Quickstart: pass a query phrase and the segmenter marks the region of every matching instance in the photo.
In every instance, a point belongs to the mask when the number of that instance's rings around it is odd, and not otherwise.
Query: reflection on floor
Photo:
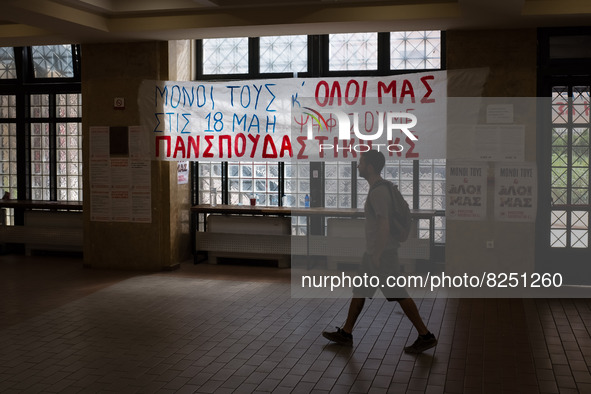
[[[418,356],[405,355],[401,349],[416,337],[399,306],[377,298],[368,303],[354,334],[353,348],[330,345],[319,333],[342,323],[348,307],[347,299],[291,299],[289,270],[268,267],[218,266],[183,264],[178,271],[162,273],[126,272],[83,269],[81,260],[75,258],[0,256],[0,392],[115,392],[119,393],[182,392],[305,392],[364,393],[399,392],[456,393],[505,392],[526,393],[591,392],[590,302],[586,300],[448,299],[416,300],[424,319],[439,338],[438,347]]]

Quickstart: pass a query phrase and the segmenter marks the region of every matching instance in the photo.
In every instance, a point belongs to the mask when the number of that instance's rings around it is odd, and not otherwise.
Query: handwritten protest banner
[[[371,148],[381,150],[391,159],[428,159],[445,157],[447,79],[445,71],[384,77],[299,78],[221,82],[206,82],[144,81],[140,87],[139,104],[143,125],[151,135],[153,157],[158,160],[224,161],[262,160],[266,161],[354,159],[363,151]]]

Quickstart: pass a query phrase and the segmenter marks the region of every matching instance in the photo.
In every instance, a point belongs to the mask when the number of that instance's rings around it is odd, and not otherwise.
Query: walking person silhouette
[[[366,248],[360,268],[360,274],[377,275],[380,279],[380,283],[385,283],[387,277],[399,275],[398,248],[400,244],[398,239],[391,229],[390,215],[394,215],[393,208],[394,204],[392,200],[394,196],[389,188],[396,187],[382,178],[380,174],[385,164],[385,157],[380,151],[370,150],[362,153],[358,166],[359,176],[363,177],[368,183],[370,188],[365,205],[365,226]],[[397,301],[405,314],[418,332],[418,337],[413,344],[404,348],[405,353],[420,353],[437,345],[437,339],[427,328],[420,315],[417,306],[404,288],[397,288],[381,287],[380,289],[388,301]],[[352,345],[353,341],[352,333],[356,322],[365,304],[365,299],[373,297],[377,289],[376,287],[356,287],[353,291],[353,296],[350,303],[347,317],[344,325],[333,332],[324,331],[322,335],[331,341],[344,345]]]

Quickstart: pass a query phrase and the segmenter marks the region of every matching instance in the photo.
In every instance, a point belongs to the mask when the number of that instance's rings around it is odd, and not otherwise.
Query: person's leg
[[[399,303],[402,309],[405,314],[409,319],[420,335],[424,335],[430,333],[423,321],[419,313],[417,306],[412,298],[405,298],[407,299],[400,300]]]
[[[429,331],[420,316],[417,306],[412,298],[404,298],[406,299],[398,300],[405,314],[409,319],[419,334],[418,337],[413,344],[404,348],[405,353],[410,353],[417,354],[434,347],[437,345],[437,340],[434,334]]]
[[[336,331],[332,332],[325,331],[321,334],[326,338],[341,345],[347,345],[349,346],[353,344],[352,332],[355,324],[363,308],[365,302],[365,298],[358,298],[356,297],[351,299],[348,313],[346,321],[343,327],[336,327]]]
[[[347,333],[351,334],[353,330],[355,324],[364,306],[365,302],[365,298],[352,298],[350,304],[348,313],[346,321],[342,329]]]

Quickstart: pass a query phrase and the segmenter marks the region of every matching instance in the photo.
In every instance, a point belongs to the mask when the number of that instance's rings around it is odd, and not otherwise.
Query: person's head
[[[370,150],[362,153],[358,167],[359,171],[359,175],[367,179],[371,175],[379,175],[384,167],[385,163],[385,157],[380,151]]]

